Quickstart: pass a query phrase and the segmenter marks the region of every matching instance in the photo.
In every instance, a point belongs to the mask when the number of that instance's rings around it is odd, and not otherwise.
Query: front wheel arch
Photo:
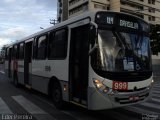
[[[62,89],[60,82],[57,78],[53,77],[52,78],[49,83],[49,94],[51,97],[55,106],[56,106],[56,108],[60,109],[64,109],[64,105],[65,105],[63,100]]]

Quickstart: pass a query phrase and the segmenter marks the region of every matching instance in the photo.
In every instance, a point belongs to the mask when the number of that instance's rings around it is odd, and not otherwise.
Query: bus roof
[[[51,26],[51,27],[45,29],[33,34],[23,38],[19,40],[8,45],[5,46],[7,47],[12,46],[12,45],[23,42],[32,38],[41,34],[43,34],[55,29],[63,27],[69,24],[73,23],[82,19],[89,18],[92,20],[95,20],[95,16],[97,12],[106,12],[116,14],[122,14],[131,16],[141,20],[145,22],[143,19],[131,14],[126,13],[122,12],[117,12],[102,10],[93,10],[91,11],[85,12],[82,14],[78,16],[76,16],[60,23],[56,24],[55,26]]]

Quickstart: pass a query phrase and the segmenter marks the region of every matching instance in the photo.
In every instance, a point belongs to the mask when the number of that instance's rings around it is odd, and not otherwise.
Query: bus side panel
[[[24,85],[24,62],[22,61],[18,61],[18,82],[23,85]]]
[[[46,64],[46,66],[50,66],[50,70],[52,71],[48,72],[50,71],[46,72],[48,74],[46,75],[50,77],[54,76],[59,80],[68,81],[68,58],[64,59],[66,60],[48,60]]]
[[[8,60],[5,60],[5,61],[4,65],[5,63],[4,70],[6,71],[4,71],[6,76],[8,77],[8,63],[9,65]]]
[[[32,74],[31,78],[32,76],[32,88],[45,94],[48,94],[48,88],[49,78],[47,78],[45,77]]]
[[[40,91],[46,94],[48,94],[48,86],[50,78],[54,76],[55,77],[59,80],[60,80],[61,86],[67,85],[68,83],[68,71],[67,73],[68,69],[68,63],[67,65],[68,61],[66,60],[33,60],[32,63],[32,88],[36,90]],[[66,94],[64,95],[67,100],[69,98],[65,96],[67,95]]]
[[[13,60],[11,60],[11,67],[10,65],[11,72],[11,76],[10,77],[13,82],[14,71],[13,70]]]
[[[48,60],[46,64],[46,66],[50,66],[50,70],[52,71],[48,72],[47,73],[50,78],[53,76],[55,76],[59,81],[60,79],[60,82],[62,90],[63,100],[65,101],[69,101],[69,94],[68,91],[69,93],[68,89],[69,89],[68,83],[69,85],[68,80],[68,56],[66,59],[62,60]],[[67,87],[67,88],[65,91],[64,88],[66,85]]]
[[[8,77],[11,78],[12,78],[12,48],[9,48],[8,59]]]
[[[32,60],[32,76],[31,78],[32,82],[31,80],[32,86],[32,88],[46,94],[48,93],[48,89],[49,77],[47,75],[47,71],[46,73],[45,68],[46,60]]]

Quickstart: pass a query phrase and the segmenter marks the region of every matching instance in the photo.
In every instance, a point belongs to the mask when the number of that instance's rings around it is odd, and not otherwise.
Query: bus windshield
[[[150,47],[149,47],[150,42],[149,37],[142,33],[132,33],[120,31],[121,32],[117,31],[105,30],[99,29],[98,32],[97,49],[96,49],[92,58],[92,65],[94,69],[102,71],[116,72],[135,71],[147,71],[151,70],[151,66]]]

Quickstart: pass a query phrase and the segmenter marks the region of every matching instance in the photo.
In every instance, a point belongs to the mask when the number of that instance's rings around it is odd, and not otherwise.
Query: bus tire
[[[57,82],[56,81],[53,85],[52,92],[52,97],[54,104],[56,107],[56,108],[61,109],[65,108],[64,107],[64,103],[62,97],[62,92],[60,84]]]
[[[19,87],[18,78],[17,74],[15,72],[14,77],[14,86],[18,88]]]

